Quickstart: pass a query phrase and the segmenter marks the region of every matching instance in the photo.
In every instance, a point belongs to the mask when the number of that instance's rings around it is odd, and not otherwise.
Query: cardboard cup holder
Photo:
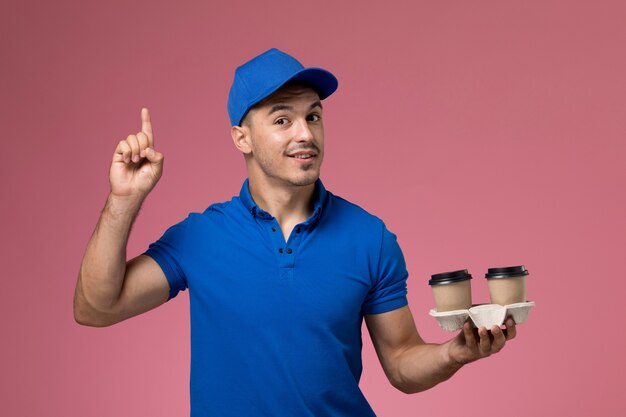
[[[448,331],[456,331],[462,328],[468,316],[476,328],[484,326],[488,329],[495,325],[501,326],[504,322],[507,316],[511,316],[516,324],[523,324],[527,319],[531,309],[536,304],[532,301],[525,302],[505,305],[493,304],[483,304],[475,305],[469,309],[447,311],[443,312],[438,312],[434,309],[430,310],[429,314],[437,319],[441,328]]]

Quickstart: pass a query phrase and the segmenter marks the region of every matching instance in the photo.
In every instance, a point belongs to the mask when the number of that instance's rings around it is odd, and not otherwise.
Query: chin
[[[311,172],[311,175],[308,175],[295,178],[289,180],[293,185],[300,186],[307,186],[315,183],[316,181],[319,177],[319,173],[314,174],[314,176]]]

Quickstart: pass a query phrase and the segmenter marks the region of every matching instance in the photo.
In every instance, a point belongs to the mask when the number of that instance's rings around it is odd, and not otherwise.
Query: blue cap
[[[306,68],[295,58],[275,48],[270,49],[236,68],[233,82],[230,89],[228,99],[228,113],[232,125],[240,125],[242,119],[250,108],[273,93],[283,85],[289,81],[295,80],[307,82],[318,94],[321,100],[325,99],[337,89],[338,82],[335,76],[325,69],[312,67]]]

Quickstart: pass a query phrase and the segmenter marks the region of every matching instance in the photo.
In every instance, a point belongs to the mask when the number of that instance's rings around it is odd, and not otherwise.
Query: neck
[[[313,195],[315,188],[315,183],[303,186],[291,185],[284,185],[276,184],[265,178],[257,178],[250,176],[248,182],[250,193],[256,204],[262,209],[274,216],[280,225],[288,223],[298,223],[306,220],[313,214]]]

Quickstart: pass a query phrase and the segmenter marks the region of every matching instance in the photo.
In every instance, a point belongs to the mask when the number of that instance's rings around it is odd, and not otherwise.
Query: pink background
[[[152,113],[156,146],[166,157],[163,177],[142,208],[128,244],[128,258],[141,253],[173,223],[237,193],[246,174],[243,160],[231,143],[225,101],[236,65],[273,46],[293,54],[305,65],[326,67],[340,79],[339,90],[325,102],[326,154],[321,176],[328,189],[380,216],[397,235],[409,266],[409,302],[419,330],[426,340],[439,343],[449,337],[427,313],[434,303],[427,282],[430,274],[462,268],[471,270],[475,303],[488,301],[484,273],[488,267],[524,264],[530,272],[528,298],[538,303],[517,336],[499,355],[467,366],[450,380],[426,392],[408,396],[394,389],[384,377],[365,327],[362,389],[379,416],[439,416],[616,415],[622,410],[626,339],[623,329],[626,245],[626,98],[626,9],[622,2],[512,1],[295,2],[291,1],[234,2],[2,1],[0,12],[0,113],[2,149],[0,153],[2,266],[0,416],[183,416],[188,414],[189,325],[187,293],[149,313],[105,329],[81,327],[72,320],[72,299],[79,264],[107,195],[110,158],[118,141],[140,129],[140,107],[147,106]]]

